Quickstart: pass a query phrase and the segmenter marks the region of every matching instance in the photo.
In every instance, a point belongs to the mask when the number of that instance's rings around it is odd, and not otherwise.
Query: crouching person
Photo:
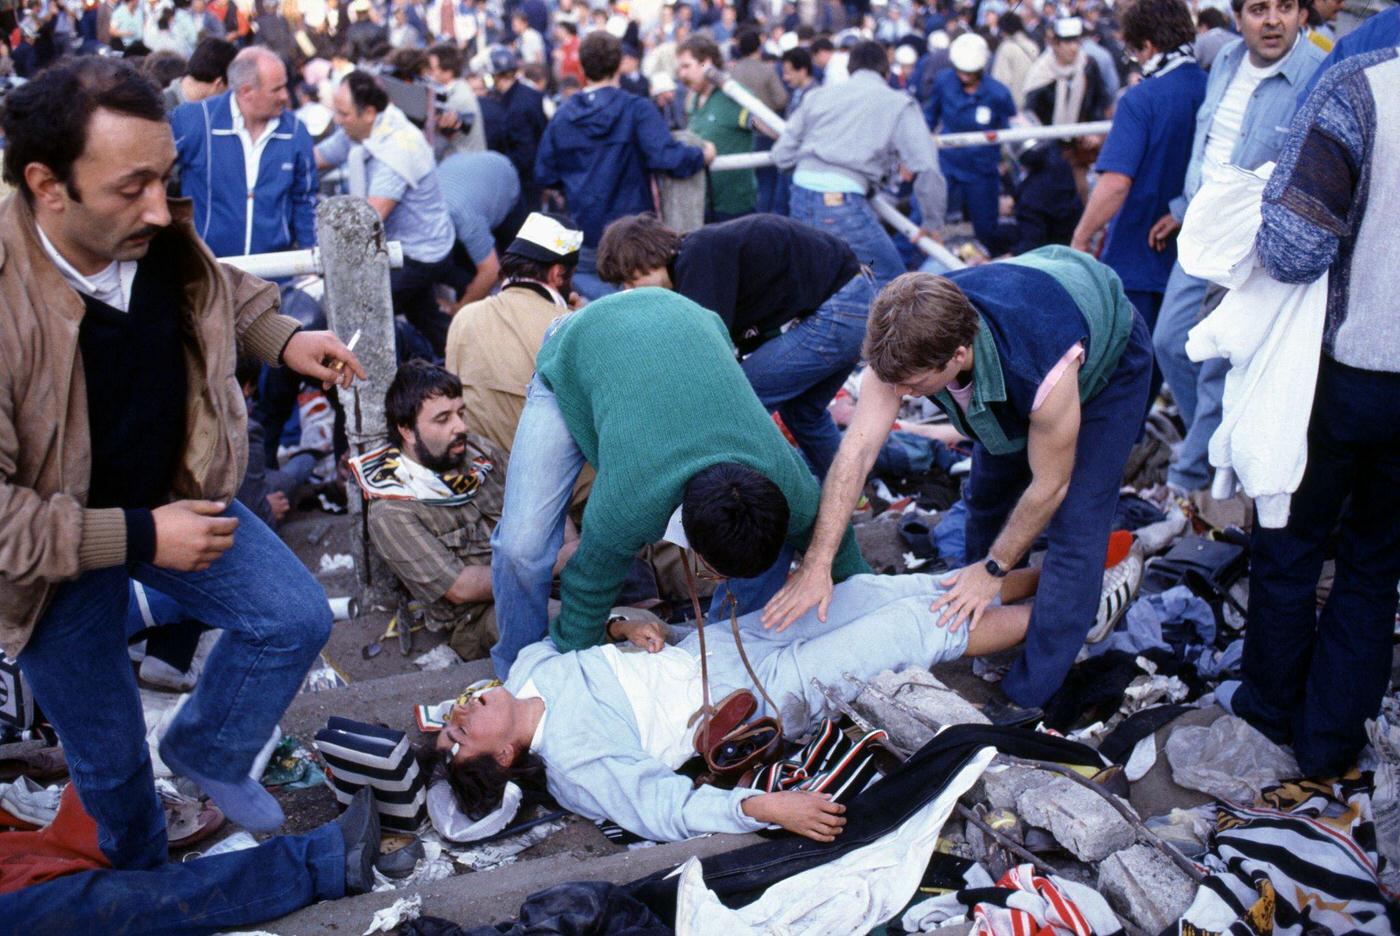
[[[450,630],[449,645],[466,661],[486,656],[498,637],[492,596],[491,535],[500,520],[508,456],[484,437],[467,432],[462,386],[458,378],[440,366],[416,360],[401,366],[386,394],[385,412],[393,443],[351,461],[352,469],[368,500],[370,539],[407,591],[424,605],[431,630]],[[573,543],[565,543],[555,568],[572,553]]]

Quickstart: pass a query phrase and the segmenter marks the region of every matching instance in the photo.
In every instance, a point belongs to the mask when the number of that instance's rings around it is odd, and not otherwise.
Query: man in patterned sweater
[[[1252,539],[1249,617],[1243,662],[1243,684],[1222,685],[1224,704],[1278,742],[1292,742],[1300,766],[1309,777],[1334,776],[1349,767],[1366,742],[1365,721],[1377,714],[1389,680],[1400,561],[1400,330],[1394,299],[1400,288],[1400,253],[1392,226],[1400,211],[1400,177],[1394,169],[1400,150],[1400,50],[1390,47],[1349,58],[1326,71],[1295,120],[1279,163],[1265,192],[1256,252],[1269,274],[1285,283],[1306,283],[1330,275],[1320,364],[1308,436],[1307,466],[1284,529],[1255,528]],[[1341,518],[1334,584],[1319,617],[1316,613],[1316,591],[1329,537]]]

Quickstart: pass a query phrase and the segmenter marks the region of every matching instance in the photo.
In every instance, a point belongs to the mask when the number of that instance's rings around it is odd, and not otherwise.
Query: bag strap
[[[702,707],[700,711],[700,728],[702,744],[705,751],[710,751],[710,723],[713,712],[712,708],[704,631],[705,617],[701,607],[696,580],[689,555],[686,550],[682,555],[682,563],[694,612],[700,649],[700,661],[702,681]]]
[[[702,684],[702,719],[700,727],[702,745],[707,752],[710,748],[709,730],[712,713],[711,697],[704,630],[705,619],[698,592],[698,588],[689,556],[685,556],[682,562],[695,616],[700,653]],[[726,603],[730,612],[731,629],[740,658],[749,677],[764,700],[778,728],[779,735],[783,735],[783,722],[778,709],[767,692],[752,666],[745,649],[737,620],[737,600],[731,592],[726,594]]]

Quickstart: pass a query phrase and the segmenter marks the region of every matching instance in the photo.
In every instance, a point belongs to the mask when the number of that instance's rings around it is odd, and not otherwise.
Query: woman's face
[[[463,704],[455,704],[436,742],[437,751],[450,752],[451,763],[460,764],[470,758],[484,754],[492,754],[507,767],[511,759],[511,730],[513,726],[513,698],[507,690],[498,686]]]

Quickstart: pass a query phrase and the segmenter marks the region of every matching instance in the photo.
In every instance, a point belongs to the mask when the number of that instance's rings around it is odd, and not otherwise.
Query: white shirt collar
[[[262,133],[257,140],[252,140],[247,130],[246,122],[237,103],[236,94],[230,93],[230,105],[232,120],[232,127],[235,133],[248,139],[252,145],[256,146],[269,137],[275,130],[280,119],[280,114],[278,119],[269,120],[265,125]]]
[[[91,276],[82,275],[57,249],[49,239],[40,225],[36,223],[35,227],[45,251],[68,283],[78,292],[96,299],[124,312],[128,310],[137,265],[137,261],[114,261],[105,269]]]

